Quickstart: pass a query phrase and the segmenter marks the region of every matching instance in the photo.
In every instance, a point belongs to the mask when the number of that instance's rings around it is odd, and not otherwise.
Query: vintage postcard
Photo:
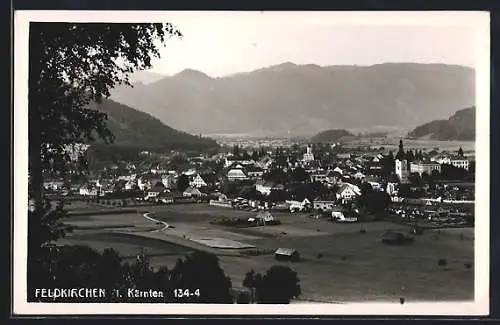
[[[108,315],[131,314],[189,315],[487,315],[489,311],[489,88],[489,12],[379,12],[155,11],[125,12],[111,11],[15,11],[14,161],[15,181],[13,312],[18,315]]]

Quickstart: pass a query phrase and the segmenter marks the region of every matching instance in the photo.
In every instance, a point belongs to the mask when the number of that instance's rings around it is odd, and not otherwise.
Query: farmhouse
[[[189,197],[187,198],[195,197],[199,198],[199,197],[203,196],[203,194],[199,189],[189,186],[183,193],[183,197]]]
[[[337,199],[350,200],[351,200],[360,195],[361,195],[361,192],[358,186],[348,183],[343,183],[337,191],[336,194]]]

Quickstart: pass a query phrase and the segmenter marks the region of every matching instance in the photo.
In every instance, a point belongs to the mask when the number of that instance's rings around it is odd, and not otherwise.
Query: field
[[[263,273],[273,265],[278,264],[288,265],[298,272],[302,289],[302,300],[322,302],[355,301],[398,301],[403,295],[407,301],[470,300],[474,295],[474,242],[472,229],[462,229],[427,231],[421,236],[416,236],[414,244],[406,246],[388,246],[380,242],[380,237],[386,229],[408,230],[405,226],[386,222],[339,224],[310,218],[303,214],[275,213],[282,225],[244,228],[210,225],[210,221],[217,217],[245,217],[255,216],[255,212],[212,207],[204,204],[186,204],[149,208],[151,218],[167,223],[169,227],[162,230],[165,224],[146,219],[142,213],[114,215],[79,216],[71,217],[67,222],[77,227],[82,227],[64,241],[68,243],[87,244],[97,249],[112,247],[131,259],[143,249],[149,255],[154,266],[166,265],[171,268],[177,259],[195,250],[204,250],[217,254],[226,273],[232,278],[233,287],[241,288],[245,273],[251,269]],[[302,260],[296,263],[276,261],[271,253],[251,257],[241,253],[244,246],[254,246],[267,252],[271,252],[280,247],[296,248],[300,254]],[[447,263],[444,267],[438,265],[439,259],[446,259]],[[465,264],[472,264],[470,269]]]

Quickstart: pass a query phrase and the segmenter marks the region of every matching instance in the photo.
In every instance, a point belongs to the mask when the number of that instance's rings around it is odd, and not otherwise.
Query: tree
[[[109,90],[117,84],[130,85],[129,78],[130,73],[151,67],[151,57],[160,57],[156,39],[163,43],[167,38],[173,35],[181,36],[180,32],[169,24],[56,23],[30,23],[29,54],[29,145],[30,195],[37,207],[42,197],[43,171],[50,170],[63,174],[66,170],[66,164],[70,159],[66,146],[81,142],[92,141],[96,136],[108,143],[113,141],[114,137],[106,127],[106,114],[90,108],[90,104],[110,95]]]
[[[300,281],[296,272],[285,266],[277,265],[271,267],[257,284],[256,291],[256,297],[259,303],[284,304],[289,304],[291,299],[296,298],[301,294],[301,288],[299,284]]]
[[[405,157],[408,162],[410,162],[414,161],[415,157],[413,152],[412,150],[408,150],[406,153],[406,156]]]
[[[463,157],[464,155],[464,153],[462,147],[460,146],[458,150],[458,156]]]
[[[252,303],[255,301],[256,297],[256,289],[260,284],[262,280],[262,276],[260,273],[256,273],[252,268],[250,271],[245,274],[245,277],[243,281],[243,286],[249,288],[251,292],[250,302]]]
[[[189,178],[187,175],[183,174],[182,174],[178,177],[177,182],[177,190],[181,192],[184,192],[189,186]]]
[[[290,175],[293,180],[297,182],[307,182],[305,181],[309,180],[309,175],[305,170],[305,169],[301,167],[297,167],[293,169],[292,169],[290,173],[292,175]]]
[[[393,155],[392,151],[389,151],[388,155],[384,156],[384,157],[381,162],[382,164],[382,171],[381,171],[383,178],[384,176],[387,180],[391,174],[394,170],[395,164],[395,159]]]

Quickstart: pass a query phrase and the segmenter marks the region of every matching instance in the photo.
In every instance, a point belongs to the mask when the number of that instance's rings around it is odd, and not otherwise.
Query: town
[[[329,302],[357,300],[361,290],[372,283],[359,277],[364,268],[350,265],[349,260],[367,254],[365,262],[382,270],[385,262],[408,255],[404,251],[388,253],[383,247],[373,245],[373,241],[405,247],[412,243],[415,256],[420,261],[414,272],[422,272],[422,261],[445,263],[450,243],[459,242],[465,249],[456,258],[465,266],[458,276],[470,278],[474,217],[474,180],[475,160],[472,152],[460,148],[443,150],[406,148],[402,138],[396,150],[380,147],[355,146],[348,143],[312,143],[291,141],[287,146],[266,147],[220,146],[216,153],[173,151],[167,154],[144,151],[138,153],[136,159],[95,164],[100,168],[90,166],[86,179],[74,176],[71,182],[58,179],[47,180],[44,184],[46,195],[56,201],[63,200],[71,216],[65,221],[75,229],[72,233],[60,240],[60,244],[82,244],[99,249],[113,247],[132,260],[142,254],[149,255],[148,260],[157,267],[174,263],[177,257],[193,251],[204,251],[217,255],[233,282],[233,290],[241,291],[245,273],[251,269],[260,270],[278,263],[293,263],[299,274],[310,274],[302,282],[302,300]],[[321,263],[335,263],[330,266],[338,271],[337,257],[350,272],[344,282],[355,281],[358,291],[327,285],[329,268],[322,270]],[[381,282],[370,299],[394,299],[395,286],[402,282],[408,287],[416,273],[410,272],[397,281]],[[434,288],[441,293],[450,289],[449,299],[466,299],[472,291],[464,281],[462,287]],[[416,292],[400,293],[415,299],[431,299],[437,292],[415,288]],[[445,274],[427,270],[422,279],[426,282],[436,281]],[[335,246],[333,254],[325,245]],[[91,147],[83,146],[84,151],[90,152]],[[373,246],[368,252],[363,245]],[[355,234],[365,234],[361,237],[351,237]],[[311,281],[315,276],[323,281]]]
[[[474,186],[474,156],[466,156],[460,147],[454,152],[426,151],[409,149],[405,151],[401,139],[401,147],[397,153],[383,153],[384,149],[366,150],[343,149],[341,143],[306,145],[293,144],[289,147],[242,149],[237,144],[223,152],[212,155],[175,152],[168,155],[142,151],[135,161],[118,161],[90,171],[88,179],[79,183],[69,183],[59,179],[48,180],[43,184],[49,195],[88,200],[102,205],[123,206],[152,204],[207,203],[212,206],[240,209],[257,212],[262,210],[318,213],[323,217],[339,221],[364,221],[388,217],[393,213],[408,220],[436,221],[445,222],[453,220],[460,225],[473,220]],[[376,214],[367,211],[360,213],[360,197],[377,195],[378,202],[388,201]]]

